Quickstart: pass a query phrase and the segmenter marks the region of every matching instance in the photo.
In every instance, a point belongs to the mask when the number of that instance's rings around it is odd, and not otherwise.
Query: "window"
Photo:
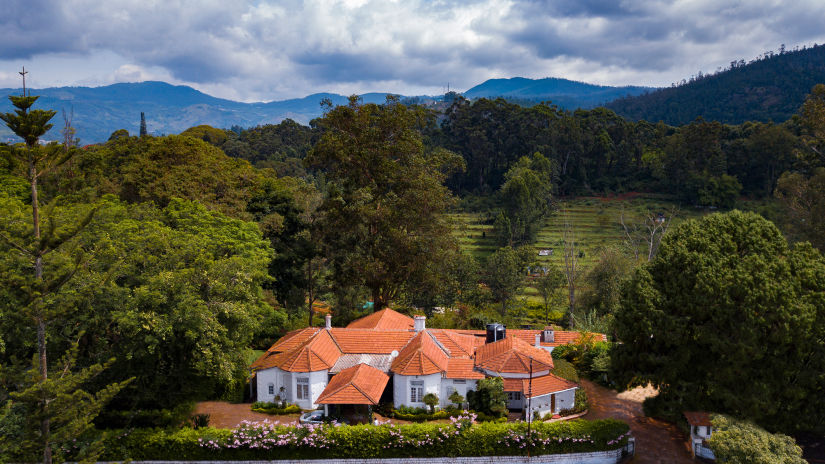
[[[509,402],[510,401],[517,401],[521,400],[521,392],[507,392]]]
[[[410,381],[410,402],[413,403],[422,402],[423,394],[423,387],[424,381]]]
[[[270,395],[274,395],[274,384],[270,383],[269,385],[268,383],[268,394]]]
[[[300,400],[304,400],[309,399],[309,379],[306,377],[300,377],[296,379],[296,399]]]
[[[454,379],[453,382],[453,384],[466,384],[466,380],[462,379]]]

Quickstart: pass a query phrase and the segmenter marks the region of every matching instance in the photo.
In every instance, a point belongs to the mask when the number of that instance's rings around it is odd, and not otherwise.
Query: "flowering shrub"
[[[144,460],[252,460],[285,459],[428,457],[526,455],[528,446],[534,455],[609,450],[625,446],[630,429],[624,422],[613,420],[588,421],[578,420],[556,423],[535,423],[528,439],[526,423],[475,423],[475,414],[465,413],[454,416],[447,424],[412,424],[399,426],[391,424],[346,426],[334,424],[289,426],[271,422],[245,423],[235,430],[205,428],[196,430],[184,429],[173,431],[151,430],[136,431],[126,436],[112,433],[106,443],[106,451],[101,460],[139,459]]]

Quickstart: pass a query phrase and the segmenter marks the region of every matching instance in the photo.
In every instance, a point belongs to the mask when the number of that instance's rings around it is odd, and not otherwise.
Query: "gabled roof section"
[[[684,411],[683,414],[691,426],[712,426],[711,420],[710,413],[703,411]]]
[[[469,335],[461,334],[451,330],[428,329],[428,332],[448,351],[450,358],[469,358],[473,356],[476,346],[476,337]]]
[[[541,341],[541,346],[546,347],[555,347],[578,342],[582,334],[580,331],[564,331],[556,330],[554,333],[554,342],[547,342]],[[530,330],[515,329],[506,331],[508,336],[513,336],[522,340],[529,344],[534,345],[536,334],[541,335],[542,330]],[[606,335],[599,333],[587,333],[592,334],[594,342],[607,341]]]
[[[273,357],[280,353],[292,350],[303,344],[320,330],[314,327],[307,327],[307,328],[291,331],[286,334],[278,340],[264,353],[249,366],[254,370],[273,367]]]
[[[329,331],[333,339],[340,348],[343,353],[382,354],[389,354],[393,351],[401,350],[416,333],[409,331],[387,331],[367,329],[337,328],[332,328]]]
[[[427,375],[446,371],[448,367],[448,355],[444,351],[427,331],[422,331],[417,334],[403,349],[391,365],[391,371],[397,374],[404,375]]]
[[[474,370],[474,362],[472,359],[458,358],[449,358],[446,373],[446,378],[455,379],[481,379],[486,376],[482,373]]]
[[[347,327],[348,328],[376,329],[381,330],[413,330],[414,326],[414,320],[410,317],[397,312],[389,308],[386,308],[351,322]]]
[[[548,374],[532,378],[532,389],[530,383],[530,379],[516,378],[507,378],[503,379],[503,389],[507,392],[520,392],[526,397],[536,397],[571,389],[579,386],[575,383],[561,378],[552,374]]]
[[[305,372],[326,370],[331,368],[335,363],[342,353],[335,343],[327,330],[321,330],[314,336],[300,345],[289,351],[283,352],[269,358],[272,361],[259,368],[264,368],[277,367],[283,370],[293,372]]]
[[[509,373],[530,374],[530,361],[532,357],[533,372],[552,369],[553,365],[552,355],[545,350],[531,345],[516,337],[509,336],[504,339],[493,343],[488,343],[476,349],[476,366],[497,373]]]
[[[356,404],[377,405],[390,377],[379,370],[365,364],[359,364],[342,371],[333,377],[316,401],[317,404]]]

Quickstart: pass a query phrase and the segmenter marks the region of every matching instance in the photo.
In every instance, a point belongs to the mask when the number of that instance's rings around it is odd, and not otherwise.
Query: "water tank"
[[[490,343],[504,339],[506,335],[506,331],[505,326],[499,323],[492,323],[486,325],[486,343]]]

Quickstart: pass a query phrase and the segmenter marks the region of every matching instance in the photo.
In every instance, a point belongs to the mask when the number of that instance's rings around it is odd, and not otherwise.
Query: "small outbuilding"
[[[712,426],[710,413],[702,411],[685,411],[683,413],[690,427],[690,440],[691,450],[694,458],[702,458],[711,460],[715,460],[715,456],[706,441],[712,436]]]

